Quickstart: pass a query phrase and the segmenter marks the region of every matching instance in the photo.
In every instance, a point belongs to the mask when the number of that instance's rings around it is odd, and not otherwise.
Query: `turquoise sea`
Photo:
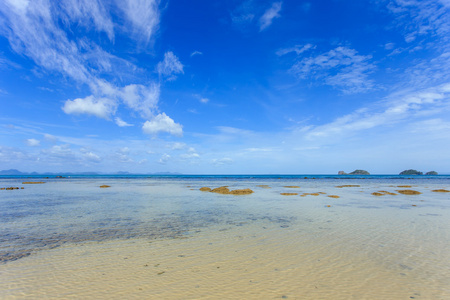
[[[4,176],[0,178],[0,188],[19,187],[13,190],[0,190],[0,298],[59,298],[63,295],[79,298],[121,298],[123,290],[135,298],[160,296],[167,299],[230,298],[265,299],[279,298],[306,299],[326,298],[353,299],[450,299],[450,191],[450,175],[426,176],[373,175],[367,176],[303,175],[111,175],[47,177],[42,176]],[[165,250],[151,254],[172,267],[152,273],[156,280],[151,282],[130,265],[118,265],[116,251],[127,251],[143,261],[139,267],[149,264],[140,256],[160,248]],[[91,260],[99,262],[111,272],[120,269],[137,277],[120,279],[121,273],[91,288],[89,293],[80,288],[88,275],[81,273],[75,278],[66,276],[81,271],[81,265]],[[252,189],[254,193],[247,195],[226,195],[199,191],[201,187],[214,188],[227,185],[230,189]],[[48,268],[54,268],[52,275],[61,272],[53,287],[49,282]],[[208,273],[212,263],[225,270],[228,266],[228,273]],[[98,267],[83,266],[83,272],[94,272]],[[402,189],[420,192],[415,195],[401,194]],[[171,258],[158,257],[164,253],[180,253]],[[199,278],[190,286],[190,281],[200,274],[209,274]],[[208,245],[218,249],[203,253]],[[189,263],[178,261],[191,256]],[[142,282],[142,287],[136,287],[132,282]],[[57,267],[72,262],[63,270]],[[82,261],[70,261],[82,255]],[[181,285],[167,285],[175,280]],[[91,249],[80,254],[80,249]],[[304,285],[293,280],[304,280]],[[208,257],[212,262],[204,265]],[[123,283],[122,290],[115,289]],[[144,291],[148,294],[133,294]]]

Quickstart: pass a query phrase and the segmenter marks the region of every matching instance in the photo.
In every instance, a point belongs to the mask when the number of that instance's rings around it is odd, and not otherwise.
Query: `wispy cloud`
[[[308,127],[305,133],[305,137],[309,139],[324,138],[339,138],[346,135],[368,130],[374,128],[384,126],[391,126],[407,120],[418,119],[446,111],[450,110],[449,99],[450,101],[450,84],[445,84],[440,86],[423,90],[407,90],[391,94],[383,102],[377,104],[385,107],[380,111],[362,108],[339,118],[330,123],[315,127]]]
[[[132,84],[124,87],[120,94],[120,96],[123,100],[126,105],[132,109],[141,113],[144,118],[149,118],[155,114],[153,113],[157,110],[160,93],[160,85],[155,83],[150,83],[148,86]]]
[[[165,153],[165,154],[162,155],[158,161],[158,163],[163,164],[165,164],[170,161],[171,157],[170,155]]]
[[[122,1],[117,1],[118,6],[123,11],[127,21],[128,21],[131,26],[127,26],[134,39],[140,41],[145,46],[150,42],[155,33],[158,28],[160,19],[159,5],[160,1],[158,0],[126,0]]]
[[[132,124],[130,124],[122,120],[121,118],[117,117],[115,119],[116,124],[120,127],[129,127],[134,125]]]
[[[212,162],[213,165],[217,166],[228,165],[233,164],[233,159],[226,157],[218,159],[213,159]]]
[[[272,23],[275,18],[279,18],[280,16],[280,12],[282,8],[282,2],[274,2],[270,8],[266,10],[259,20],[260,27],[260,31],[262,31],[268,28]]]
[[[27,145],[33,147],[39,146],[40,145],[40,141],[35,139],[27,139],[26,142]]]
[[[62,110],[68,114],[86,114],[105,119],[110,121],[121,103],[138,112],[145,118],[152,118],[157,110],[160,94],[160,84],[150,81],[146,84],[130,84],[123,86],[116,85],[122,78],[122,74],[134,72],[138,67],[107,52],[90,37],[93,30],[98,33],[104,33],[113,44],[116,30],[129,31],[131,39],[146,46],[157,31],[159,23],[159,0],[132,0],[105,2],[97,0],[90,1],[86,0],[50,1],[41,0],[31,1],[20,1],[6,0],[0,3],[0,13],[4,19],[0,32],[7,37],[14,51],[31,59],[46,72],[55,72],[78,83],[85,84],[92,91],[91,95],[65,101]],[[162,62],[157,65],[158,73],[167,80],[174,80],[176,74],[183,73],[183,66],[173,52],[167,52]],[[114,23],[110,14],[111,9],[122,13],[125,24]],[[99,76],[103,73],[119,74],[109,82]],[[78,33],[70,34],[76,24]],[[119,126],[125,123],[116,122]]]
[[[59,5],[61,9],[61,17],[64,22],[68,23],[72,22],[87,28],[93,26],[94,26],[98,32],[104,31],[110,40],[114,40],[114,26],[110,15],[104,4],[98,0],[70,0],[66,1],[61,1]]]
[[[427,35],[437,36],[441,38],[434,41],[439,43],[438,44],[434,43],[434,47],[439,46],[437,45],[448,47],[444,45],[450,40],[450,18],[448,17],[450,12],[450,2],[447,0],[410,0],[406,1],[402,0],[382,0],[381,3],[386,4],[389,11],[396,15],[396,22],[400,28],[402,28],[406,41],[410,42]]]
[[[198,55],[203,55],[203,53],[199,51],[193,51],[190,56],[192,57]]]
[[[306,50],[314,49],[315,47],[315,46],[311,44],[308,44],[304,45],[296,45],[293,47],[285,48],[281,49],[276,52],[276,55],[281,56],[294,52],[298,55],[299,55],[302,53],[308,51]]]
[[[244,26],[250,23],[254,20],[255,16],[255,5],[254,0],[249,0],[242,2],[231,14],[231,19],[233,24],[239,27]]]
[[[367,77],[375,69],[375,65],[370,62],[371,56],[358,55],[356,50],[344,47],[339,47],[317,56],[304,58],[298,61],[290,68],[290,72],[300,79],[313,79],[336,88],[347,94],[366,92],[374,88],[374,82]]]
[[[82,159],[83,159],[89,162],[98,163],[102,161],[101,157],[95,153],[86,148],[80,148],[81,155]]]
[[[175,73],[176,74],[182,74],[184,73],[183,68],[184,67],[177,57],[173,52],[169,51],[170,52],[166,52],[164,56],[164,60],[158,63],[156,69],[158,73],[160,76],[164,76],[167,80],[172,80],[176,79]]]
[[[282,8],[282,1],[272,3],[270,7],[265,9],[260,4],[253,0],[248,0],[243,2],[233,10],[231,14],[231,18],[232,24],[240,30],[244,30],[248,28],[253,28],[253,26],[257,26],[260,32],[265,30],[272,24],[273,20],[280,17],[280,12]]]

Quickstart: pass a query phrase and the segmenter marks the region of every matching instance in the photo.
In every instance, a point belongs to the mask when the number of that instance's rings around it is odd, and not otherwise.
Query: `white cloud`
[[[157,109],[160,95],[160,85],[156,83],[151,83],[146,86],[138,84],[131,84],[121,88],[116,87],[109,83],[102,80],[98,80],[91,84],[94,94],[83,99],[67,100],[63,107],[63,111],[68,114],[87,114],[94,115],[101,118],[108,119],[115,114],[117,107],[121,101],[130,108],[135,111],[140,113],[142,117],[147,118],[152,117]],[[115,118],[116,124],[120,126],[130,126],[126,123],[118,121],[121,118]]]
[[[238,136],[248,136],[253,134],[254,132],[252,131],[238,128],[226,126],[218,126],[217,128],[220,132],[220,133],[229,135]]]
[[[410,120],[424,117],[445,111],[450,109],[449,103],[450,99],[450,84],[443,85],[423,90],[411,91],[409,90],[393,94],[386,98],[383,104],[386,107],[381,111],[372,111],[366,108],[357,110],[350,114],[341,117],[327,124],[315,127],[309,128],[304,132],[307,139],[326,138],[339,138],[346,135],[382,126],[391,126],[406,120]]]
[[[183,133],[182,130],[182,125],[176,123],[169,117],[164,113],[162,113],[153,118],[153,120],[145,122],[142,128],[144,133],[151,134],[155,135],[161,132],[166,132],[172,135],[181,137]]]
[[[109,119],[111,115],[115,112],[116,107],[116,103],[110,99],[102,98],[98,99],[93,96],[89,96],[85,98],[78,98],[74,100],[67,100],[62,108],[66,114],[84,114],[93,115],[97,117],[105,119]]]
[[[372,80],[368,79],[368,75],[375,69],[374,65],[370,63],[371,56],[358,55],[355,50],[344,47],[338,47],[323,54],[313,57],[304,58],[298,61],[291,67],[290,72],[301,79],[315,79],[321,81],[325,84],[332,86],[339,89],[346,94],[351,94],[365,92],[373,89],[374,85]]]
[[[128,28],[134,39],[146,45],[150,42],[152,37],[158,28],[160,19],[159,4],[160,0],[116,0],[117,5],[121,8],[130,26],[124,27],[128,29]]]
[[[164,56],[164,60],[158,63],[156,69],[159,75],[167,77],[168,80],[172,80],[176,79],[175,73],[176,74],[182,74],[184,73],[183,68],[183,66],[179,60],[178,57],[173,54],[173,52],[169,51],[167,52],[166,52]]]
[[[196,51],[192,52],[190,56],[192,57],[196,55],[203,55],[203,53],[199,51]]]
[[[159,160],[158,159],[158,163],[162,164],[166,164],[171,158],[172,157],[168,154],[163,154]]]
[[[70,162],[68,161],[73,162],[78,161],[77,157],[76,156],[72,151],[69,144],[65,144],[61,145],[55,145],[48,149],[45,149],[41,150],[41,153],[46,156],[44,157],[46,161],[55,162],[53,163]]]
[[[248,149],[244,149],[244,151],[251,152],[272,152],[275,150],[272,148],[246,148]]]
[[[395,44],[393,43],[386,43],[384,46],[385,49],[388,50],[392,50],[395,46]]]
[[[20,162],[32,160],[32,157],[27,153],[20,149],[9,147],[0,146],[0,161],[2,161],[5,165],[9,163],[13,162],[16,164]]]
[[[282,6],[282,2],[274,2],[270,8],[266,10],[259,20],[260,26],[260,31],[262,31],[269,27],[274,19],[280,17],[279,11],[280,13]]]
[[[227,165],[229,165],[233,163],[233,159],[229,158],[225,158],[227,157],[219,159],[214,159],[212,160],[212,164],[216,166]]]
[[[98,31],[104,31],[107,35],[110,40],[114,40],[114,26],[110,16],[102,1],[94,0],[69,0],[60,2],[61,10],[65,17],[66,22],[70,21],[75,22],[79,25],[77,26],[83,25],[86,27],[91,27],[93,24]]]
[[[92,93],[89,97],[66,100],[62,110],[68,114],[88,114],[107,119],[114,115],[120,101],[146,118],[150,118],[157,109],[160,92],[159,84],[151,83],[146,86],[139,84],[130,84],[122,88],[100,78],[101,73],[123,80],[124,76],[134,76],[137,66],[107,52],[91,38],[92,33],[104,33],[113,44],[116,30],[129,30],[132,38],[146,45],[151,39],[158,27],[159,21],[159,0],[129,0],[119,1],[81,0],[51,1],[44,0],[24,1],[6,0],[0,3],[0,13],[3,17],[0,33],[6,37],[14,51],[31,59],[46,72],[55,72],[89,87]],[[172,80],[174,74],[183,73],[183,67],[176,56],[170,52],[165,54],[165,59],[160,70]],[[123,12],[123,18],[115,18],[120,23],[114,23],[110,11]],[[73,33],[75,27],[79,32]]]
[[[124,127],[135,126],[132,124],[130,124],[122,120],[121,118],[117,117],[115,119],[116,124],[120,127]]]
[[[92,152],[86,152],[82,154],[83,159],[88,160],[86,161],[98,163],[101,162],[101,158],[96,154]]]
[[[447,0],[407,0],[388,0],[390,1],[380,1],[383,5],[387,2],[387,8],[396,16],[395,20],[404,33],[406,42],[411,42],[419,38],[429,35],[442,38],[434,42],[434,47],[447,47],[450,34],[450,18],[448,17],[450,10],[450,2]]]
[[[136,111],[140,112],[144,118],[150,118],[156,110],[160,95],[160,84],[152,83],[147,86],[132,84],[125,87],[123,89],[120,93],[120,96],[123,100],[126,105]]]
[[[205,104],[209,102],[209,99],[207,98],[202,98],[201,97],[200,102]]]
[[[315,46],[311,44],[308,44],[304,45],[296,45],[293,47],[281,49],[276,52],[276,55],[281,56],[285,55],[289,53],[294,52],[298,55],[308,50],[316,48],[315,47]]]
[[[255,9],[254,5],[253,0],[249,0],[242,2],[231,14],[231,20],[234,25],[240,26],[240,27],[250,23],[254,20],[255,16],[254,9]]]
[[[59,10],[56,3],[40,0],[26,2],[9,0],[0,6],[0,10],[6,18],[5,26],[0,29],[7,37],[13,50],[20,54],[24,54],[32,59],[40,66],[51,71],[57,71],[78,81],[83,82],[88,82],[90,75],[86,66],[84,65],[82,56],[75,42],[71,41],[63,30],[58,27],[58,15],[55,15]]]
[[[35,139],[27,139],[26,142],[27,145],[33,147],[38,146],[40,145],[40,141]]]
[[[115,158],[121,163],[130,163],[134,160],[129,157],[130,151],[131,150],[127,147],[123,147],[119,149],[118,149],[115,154]]]
[[[184,143],[177,142],[175,143],[171,146],[172,151],[173,150],[182,150],[186,148],[188,146]]]
[[[201,156],[197,153],[188,153],[180,155],[180,158],[188,160],[191,159],[199,159],[200,157]]]
[[[120,148],[117,152],[122,154],[126,154],[126,155],[130,153],[130,149],[127,147],[122,147],[124,148]]]
[[[54,143],[58,141],[58,138],[50,134],[44,134],[45,141],[46,140]]]

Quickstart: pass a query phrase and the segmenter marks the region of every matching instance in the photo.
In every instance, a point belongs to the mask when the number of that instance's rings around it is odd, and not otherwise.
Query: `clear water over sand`
[[[0,191],[0,299],[46,298],[121,299],[125,298],[148,299],[437,299],[450,299],[450,193],[437,193],[432,190],[450,188],[449,179],[330,179],[270,178],[113,178],[25,179],[0,179],[0,187],[17,186],[25,189]],[[250,188],[255,192],[250,195],[224,195],[199,191],[200,187],[218,187],[225,185],[233,189]],[[420,195],[402,195],[396,191],[406,189],[420,191]],[[378,191],[394,192],[398,195],[373,196]],[[46,181],[42,184],[26,185],[23,181]],[[280,193],[295,193],[299,195],[284,196]],[[342,185],[360,185],[356,187],[336,187]],[[323,192],[317,196],[301,194]],[[99,188],[106,183],[110,188]]]

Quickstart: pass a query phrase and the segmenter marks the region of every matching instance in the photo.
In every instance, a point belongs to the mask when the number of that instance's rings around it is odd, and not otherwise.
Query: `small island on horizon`
[[[369,172],[365,170],[358,169],[356,170],[352,171],[354,172],[347,173],[343,171],[339,171],[338,174],[339,175],[370,175],[370,173]]]
[[[67,176],[76,175],[92,176],[101,175],[141,175],[187,175],[182,173],[176,172],[159,172],[137,173],[132,173],[127,171],[107,172],[23,172],[16,169],[10,169],[6,170],[0,170],[0,176],[58,176],[63,175]],[[401,172],[397,175],[427,175],[425,176],[440,175],[435,171],[431,171],[424,173],[413,169],[409,169]],[[339,171],[337,175],[371,175],[367,170],[357,169],[349,173],[344,172],[346,171]],[[307,173],[298,173],[298,175],[303,175]],[[382,175],[390,175],[388,174],[379,174]],[[266,174],[260,174],[263,175],[268,175]]]

